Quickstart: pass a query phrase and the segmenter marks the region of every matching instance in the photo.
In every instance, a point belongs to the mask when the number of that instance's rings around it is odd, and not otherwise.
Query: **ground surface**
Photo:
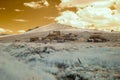
[[[79,29],[64,25],[58,24],[52,24],[45,26],[41,27],[37,27],[34,29],[32,29],[25,33],[16,35],[12,35],[0,36],[0,80],[120,80],[120,32],[108,32],[92,30],[87,30]],[[54,38],[47,42],[41,41],[39,39],[43,38],[49,35],[49,34],[54,31],[60,31],[60,35],[56,36],[59,37],[64,34],[65,35],[69,33],[71,33],[77,35],[77,40],[73,41],[73,42],[69,40],[65,41],[62,42],[64,43],[58,43],[56,40],[54,43]],[[31,42],[30,39],[32,38],[37,37],[38,41],[35,41]],[[73,38],[73,36],[72,36],[68,38]],[[91,36],[93,37],[91,40]],[[47,39],[49,38],[48,36]]]
[[[0,43],[0,80],[120,80],[120,42],[108,42],[98,43],[78,42],[77,41],[75,42],[55,43],[50,43],[46,44],[40,43],[30,43],[22,42],[4,43]]]

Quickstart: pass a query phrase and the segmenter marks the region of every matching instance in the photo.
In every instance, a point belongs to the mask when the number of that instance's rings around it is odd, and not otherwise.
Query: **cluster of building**
[[[73,33],[69,33],[65,34],[64,32],[64,34],[59,31],[52,31],[54,32],[50,33],[46,36],[41,38],[37,37],[32,37],[30,38],[30,42],[40,42],[44,43],[53,42],[62,43],[71,41],[75,41],[88,42],[105,42],[110,41],[108,40],[105,38],[104,38],[97,34],[91,35],[87,38],[82,37],[82,40],[81,37],[78,37],[78,34]]]
[[[70,41],[74,41],[78,40],[78,38],[76,34],[71,33],[65,34],[61,34],[61,32],[59,31],[53,31],[52,33],[48,33],[50,34],[46,36],[41,38],[40,40],[39,37],[34,37],[30,38],[30,42],[36,42],[34,41],[42,42],[46,42],[44,43],[51,42],[61,42],[59,43]]]

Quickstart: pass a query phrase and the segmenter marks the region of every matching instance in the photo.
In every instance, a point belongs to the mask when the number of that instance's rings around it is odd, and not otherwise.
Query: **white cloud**
[[[14,21],[21,22],[27,22],[27,20],[23,19],[14,19]]]
[[[48,17],[46,16],[43,18],[51,20],[53,19],[54,21],[55,17]]]
[[[18,30],[19,33],[25,33],[27,31],[23,30]]]
[[[18,9],[14,9],[14,11],[19,12],[23,11],[25,10]]]
[[[0,28],[0,33],[6,32],[6,30],[2,28]]]
[[[78,9],[77,12],[67,11],[62,12],[62,14],[55,19],[58,23],[60,23],[70,25],[81,28],[88,28],[97,29],[102,30],[100,29],[109,30],[113,29],[116,30],[120,30],[120,14],[118,8],[117,10],[117,5],[115,4],[116,3],[114,2],[119,0],[109,0],[111,1],[105,0],[98,0],[98,1],[86,4],[84,4],[88,6],[83,6],[85,7],[81,9],[81,4],[77,5],[76,8]],[[72,0],[67,0],[70,1],[74,1]],[[120,0],[118,1],[120,2]],[[119,2],[116,2],[117,3]]]
[[[79,5],[87,5],[92,2],[101,1],[106,1],[104,0],[61,0],[60,6],[63,7],[75,7]]]
[[[55,20],[59,23],[64,24],[71,25],[75,27],[79,27],[83,28],[87,26],[87,25],[91,25],[89,23],[85,21],[80,18],[79,17],[77,14],[71,11],[66,11],[62,13],[61,16],[57,17]]]
[[[8,29],[0,28],[0,33],[12,33],[13,31]]]
[[[0,10],[5,10],[7,8],[0,8]]]
[[[39,8],[43,7],[42,6],[35,2],[31,2],[27,3],[24,3],[25,6],[36,9]]]
[[[43,3],[45,6],[49,6],[49,3],[45,0],[43,0]]]
[[[58,8],[56,9],[60,11],[61,10],[63,9],[58,5],[55,5],[56,8]]]
[[[49,2],[48,4],[47,0],[40,0],[42,1],[38,1],[34,2],[35,1],[24,3],[24,5],[31,8],[36,9],[46,6],[49,6]]]
[[[13,31],[9,29],[6,29],[6,32],[12,33]]]
[[[67,3],[71,1],[72,0],[62,0],[62,3]]]
[[[61,0],[61,3],[58,5],[63,8],[66,7],[79,7],[83,8],[91,5],[91,6],[98,7],[110,7],[113,3],[117,9],[120,10],[120,0]],[[67,2],[66,3],[66,1],[67,1]]]

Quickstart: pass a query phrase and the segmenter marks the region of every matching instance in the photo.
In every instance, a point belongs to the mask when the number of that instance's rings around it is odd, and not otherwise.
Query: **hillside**
[[[77,35],[78,40],[80,37],[81,39],[81,37],[86,39],[90,37],[90,36],[95,34],[96,36],[96,34],[101,36],[111,41],[115,41],[120,40],[120,33],[118,32],[107,32],[95,30],[85,29],[76,28],[71,26],[61,24],[55,23],[51,23],[53,24],[49,24],[45,26],[38,27],[31,29],[24,33],[20,34],[8,35],[0,36],[0,42],[12,42],[19,41],[23,42],[21,41],[26,42],[26,41],[28,42],[31,37],[35,37],[42,38],[47,36],[54,31],[60,31],[61,34],[67,34],[71,33]]]
[[[47,31],[58,30],[67,30],[65,29],[69,30],[73,29],[71,30],[77,29],[79,29],[71,26],[70,26],[57,23],[52,23],[44,26],[39,27],[41,26],[39,26],[34,28],[27,31],[27,33],[31,33],[32,31],[32,33],[37,32]]]

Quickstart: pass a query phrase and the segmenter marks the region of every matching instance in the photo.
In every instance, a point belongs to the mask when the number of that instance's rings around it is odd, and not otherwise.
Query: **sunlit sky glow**
[[[75,27],[84,28],[98,29],[105,30],[112,30],[110,29],[120,30],[120,0],[11,0],[0,0],[0,34],[3,33],[11,33],[9,34],[21,33],[25,32],[25,30],[36,27],[37,26],[41,26],[46,25],[51,23],[56,22],[64,24],[71,25]]]

